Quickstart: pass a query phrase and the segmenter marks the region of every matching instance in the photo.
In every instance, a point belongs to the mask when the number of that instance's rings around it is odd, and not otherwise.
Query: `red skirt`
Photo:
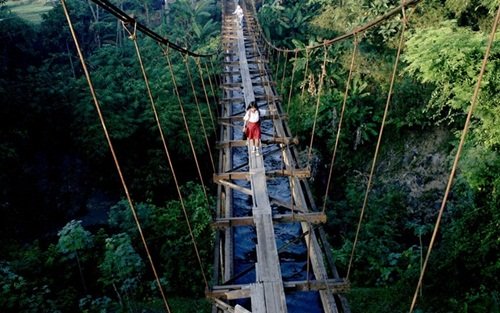
[[[248,139],[261,139],[261,135],[260,122],[255,123],[249,122],[247,124],[247,129],[246,134]]]

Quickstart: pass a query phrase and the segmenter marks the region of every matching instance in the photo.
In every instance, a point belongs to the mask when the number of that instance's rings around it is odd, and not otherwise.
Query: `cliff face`
[[[442,128],[437,128],[422,132],[413,132],[400,136],[398,141],[386,140],[377,165],[375,190],[384,189],[380,186],[393,186],[400,189],[402,193],[406,195],[406,206],[410,214],[419,212],[425,216],[433,216],[440,206],[450,171],[450,140],[453,140],[449,131]]]

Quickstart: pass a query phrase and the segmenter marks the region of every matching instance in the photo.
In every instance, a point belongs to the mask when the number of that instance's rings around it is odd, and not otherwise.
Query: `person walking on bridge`
[[[257,105],[253,100],[247,108],[245,115],[243,119],[244,120],[243,131],[246,133],[247,139],[251,144],[251,153],[255,153],[257,157],[260,155],[261,143],[261,132],[260,117],[266,113],[261,111],[263,110],[259,110]]]
[[[243,17],[244,16],[243,11],[240,5],[238,4],[234,12],[233,11],[233,15],[236,15],[237,17],[238,26],[241,27],[242,27],[242,23]]]

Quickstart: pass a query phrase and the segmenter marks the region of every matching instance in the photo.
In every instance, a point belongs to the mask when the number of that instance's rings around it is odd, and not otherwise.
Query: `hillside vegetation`
[[[164,305],[101,128],[61,5],[57,3],[37,21],[23,18],[10,4],[0,1],[0,126],[0,312],[164,312]],[[406,13],[409,18],[379,154],[349,278],[353,290],[347,295],[353,313],[407,312],[418,281],[423,257],[427,251],[498,5],[497,0],[427,0]],[[210,225],[215,199],[206,199],[194,163],[167,60],[156,43],[138,34],[141,52],[186,205],[202,261],[200,269],[188,232],[182,206],[159,137],[132,39],[115,18],[91,2],[70,0],[66,1],[140,222],[173,312],[210,312],[210,305],[204,298],[203,272],[210,274],[214,237]],[[497,31],[468,136],[417,302],[417,312],[500,312],[500,174],[500,44]],[[401,17],[396,17],[357,36],[358,45],[331,185],[326,202],[328,221],[326,228],[341,277],[346,275],[393,70],[401,29]],[[358,27],[402,3],[397,0],[285,0],[257,3],[259,21],[266,36],[279,47],[295,48],[320,43]],[[181,47],[205,53],[218,50],[221,14],[220,4],[210,0],[188,1],[140,1],[112,2]],[[349,71],[354,41],[348,38],[326,49],[325,79],[321,91],[312,158],[309,162],[314,174],[310,181],[319,208],[322,204]],[[292,130],[299,137],[302,151],[307,149],[313,127],[325,49],[317,49],[307,54],[289,55],[287,60],[273,52],[271,66],[280,94],[293,97],[283,97]],[[183,57],[171,51],[173,69],[192,134],[203,132]],[[205,182],[211,179],[211,166],[203,136],[194,136],[194,147],[200,159]],[[210,141],[216,142],[208,106],[200,107]],[[195,61],[189,58],[190,73],[198,73]],[[206,67],[214,79],[218,69]]]

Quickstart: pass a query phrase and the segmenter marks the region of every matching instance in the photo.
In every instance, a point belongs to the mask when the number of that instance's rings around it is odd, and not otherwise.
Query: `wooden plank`
[[[288,119],[288,114],[266,114],[261,116],[261,120],[265,120],[284,119]],[[240,116],[235,116],[221,117],[217,120],[219,120],[219,123],[243,120],[244,115],[238,115]]]
[[[247,298],[251,297],[251,292],[250,287],[249,289],[248,286],[246,288],[238,289],[227,291],[224,298],[228,300],[232,300],[237,299]]]
[[[271,203],[288,209],[292,211],[304,212],[308,212],[309,211],[308,209],[303,207],[300,205],[294,205],[292,209],[292,207],[290,202],[287,202],[287,203],[277,199],[273,198],[271,198]]]
[[[213,299],[215,306],[219,309],[220,309],[224,312],[234,313],[235,312],[233,307],[232,307],[226,303],[217,298],[215,298]]]
[[[271,102],[281,101],[282,98],[279,96],[273,96],[259,95],[255,95],[255,99],[258,101],[273,101]],[[232,97],[228,98],[219,100],[223,103],[230,102],[230,103],[237,102],[241,102],[245,99],[244,98],[238,97]]]
[[[266,172],[265,175],[270,178],[277,177],[284,177],[293,176],[299,178],[306,178],[310,177],[310,171],[307,169],[303,169],[297,170],[292,171],[286,170],[271,170]],[[213,174],[213,178],[214,182],[225,179],[234,180],[247,180],[251,177],[249,172],[228,172],[226,173],[219,173]]]
[[[350,292],[350,283],[344,280],[340,279],[328,279],[326,280],[314,280],[288,281],[282,282],[284,288],[286,292],[303,291],[310,291],[329,290],[335,294],[342,294]],[[234,290],[239,290],[248,288],[248,284],[235,284],[231,285],[213,286],[210,291],[207,291],[206,295],[209,297],[225,299],[227,293]]]
[[[252,312],[247,310],[241,306],[237,304],[235,307],[235,311],[233,312],[238,313],[252,313]]]
[[[277,214],[272,217],[273,222],[281,223],[300,222],[304,221],[309,223],[316,224],[325,223],[327,219],[326,215],[320,212],[311,212],[313,213],[291,214]],[[221,228],[243,226],[254,225],[254,218],[249,216],[250,217],[242,217],[220,218],[216,219],[212,224],[212,227],[217,228]]]
[[[219,180],[216,182],[230,188],[231,189],[236,190],[245,194],[252,196],[253,194],[252,190],[247,188],[242,187],[231,182],[224,180]]]
[[[264,313],[268,312],[266,310],[264,296],[264,289],[262,283],[258,283],[254,284],[251,284],[252,296],[251,307],[252,305],[252,313]]]
[[[287,145],[294,144],[298,144],[298,138],[296,137],[276,137],[272,138],[264,138],[261,140],[262,144],[282,144]],[[216,147],[217,149],[221,149],[227,147],[227,146],[232,147],[241,147],[246,146],[247,141],[245,140],[233,140],[231,141],[221,141],[216,143]]]
[[[250,177],[250,173],[248,172],[229,172],[227,173],[223,173],[213,174],[213,181],[216,182],[220,181],[221,180],[248,180]]]

